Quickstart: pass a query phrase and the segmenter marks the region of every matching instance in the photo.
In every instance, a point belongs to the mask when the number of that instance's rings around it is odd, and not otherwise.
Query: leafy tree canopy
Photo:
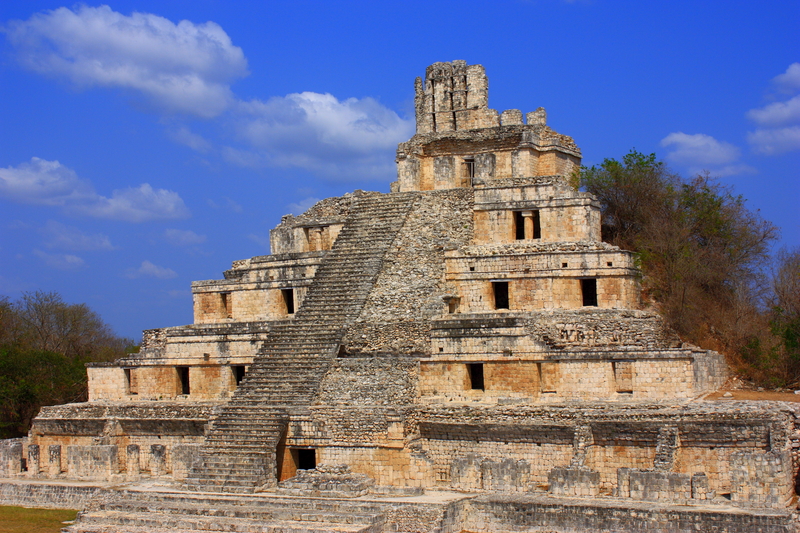
[[[707,174],[699,175],[687,180],[674,173],[653,154],[645,155],[633,150],[621,160],[606,159],[599,166],[583,167],[576,178],[582,188],[595,195],[601,204],[603,240],[635,252],[643,272],[642,287],[646,301],[656,304],[671,326],[686,340],[700,346],[725,352],[747,376],[760,381],[784,385],[800,379],[800,363],[791,371],[786,365],[787,353],[782,348],[776,353],[775,310],[764,304],[777,293],[777,286],[768,284],[767,268],[771,260],[770,249],[778,237],[778,229],[746,206],[745,200]],[[768,362],[771,357],[781,359],[782,363]]]
[[[85,366],[87,362],[112,360],[123,355],[126,347],[132,344],[131,340],[117,337],[98,315],[84,304],[68,304],[56,293],[35,292],[24,294],[17,302],[11,302],[7,297],[0,297],[0,438],[16,437],[27,433],[31,421],[43,405],[52,405],[87,400],[87,382]]]

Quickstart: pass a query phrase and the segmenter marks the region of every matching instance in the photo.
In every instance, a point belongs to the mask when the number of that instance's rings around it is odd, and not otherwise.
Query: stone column
[[[128,479],[135,480],[139,478],[140,474],[140,446],[135,444],[130,444],[127,448],[126,474]]]
[[[27,462],[28,476],[33,477],[40,475],[40,449],[39,445],[33,444],[28,445],[28,458]]]
[[[524,220],[524,233],[525,239],[533,239],[534,233],[534,228],[533,211],[522,211],[522,216]]]
[[[50,445],[48,448],[48,476],[51,478],[56,478],[60,476],[62,467],[61,462],[62,455],[61,451],[62,451],[61,445]]]
[[[166,471],[165,464],[165,451],[166,447],[162,445],[153,444],[155,445],[151,445],[151,467],[150,469],[152,477],[158,477],[164,475]]]

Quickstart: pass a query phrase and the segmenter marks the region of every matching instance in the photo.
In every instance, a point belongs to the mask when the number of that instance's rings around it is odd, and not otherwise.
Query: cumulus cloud
[[[245,150],[228,147],[224,154],[228,161],[243,166],[254,167],[265,166],[298,167],[317,172],[329,177],[342,178],[380,177],[393,175],[391,156],[398,142],[408,139],[413,133],[413,121],[404,119],[372,98],[340,100],[330,94],[305,92],[291,94],[285,97],[274,97],[266,101],[255,100],[237,105],[235,130],[250,148]]]
[[[718,176],[725,176],[753,172],[753,168],[737,162],[740,156],[739,148],[727,142],[719,141],[707,134],[686,134],[682,132],[675,132],[668,135],[659,143],[670,150],[666,157],[670,161],[686,168],[692,173],[699,173],[707,170]]]
[[[47,161],[34,156],[29,163],[22,163],[16,167],[0,168],[0,196],[21,203],[56,206],[62,206],[74,203],[79,203],[90,200],[96,196],[93,188],[88,181],[79,179],[75,172],[56,161]]]
[[[200,153],[207,153],[213,150],[213,144],[201,136],[192,132],[189,128],[183,126],[176,129],[168,130],[168,136],[174,141],[180,144],[182,144]]]
[[[24,21],[11,21],[4,30],[23,65],[36,72],[66,78],[78,86],[97,86],[118,87],[140,92],[163,109],[211,118],[222,112],[233,100],[229,85],[232,81],[247,74],[247,62],[241,49],[233,45],[230,38],[220,26],[213,22],[197,24],[184,20],[176,24],[160,16],[144,13],[133,13],[129,17],[114,11],[108,6],[92,7],[79,5],[73,9],[64,7],[36,14]]]
[[[75,209],[80,213],[99,218],[115,219],[131,222],[142,222],[157,219],[169,219],[184,218],[190,215],[181,197],[175,192],[163,189],[153,189],[149,184],[145,183],[137,187],[113,190],[111,198],[99,197],[94,203]]]
[[[203,243],[207,240],[205,235],[200,235],[190,230],[168,229],[164,233],[165,239],[170,243],[177,246],[185,246],[198,245]]]
[[[150,277],[161,279],[169,279],[177,277],[177,273],[171,269],[158,266],[147,260],[144,260],[138,269],[128,269],[125,274],[125,277],[131,278]]]
[[[56,248],[74,251],[81,250],[113,250],[114,248],[108,236],[101,234],[95,234],[91,235],[83,233],[78,229],[52,220],[47,222],[45,226],[41,231],[45,238],[45,246],[49,248]]]
[[[748,132],[747,139],[753,151],[765,155],[775,155],[800,149],[800,93],[800,63],[793,63],[787,68],[786,72],[773,78],[772,83],[776,90],[782,94],[790,94],[795,95],[787,100],[773,102],[759,108],[753,109],[747,112],[747,117],[758,125],[754,131]]]
[[[110,198],[98,194],[88,180],[80,179],[74,171],[62,165],[57,161],[49,161],[34,157],[31,161],[14,167],[0,168],[0,196],[19,203],[62,207],[68,213],[106,219],[140,222],[159,219],[186,218],[189,212],[180,196],[175,192],[163,189],[153,189],[147,182],[136,187],[114,190]]]
[[[82,268],[85,264],[84,260],[76,255],[68,254],[54,254],[48,253],[38,250],[34,250],[33,254],[43,260],[49,267],[61,270],[76,270]]]
[[[755,151],[764,155],[775,155],[796,150],[800,150],[800,126],[791,126],[791,127],[772,129],[757,129],[752,132],[748,132],[747,139]]]
[[[796,123],[800,122],[800,94],[785,102],[775,102],[760,108],[748,111],[747,116],[759,125],[770,126],[777,126],[789,123]]]
[[[791,94],[800,91],[800,63],[795,62],[788,67],[786,72],[773,78],[773,83],[779,91]]]
[[[97,86],[119,88],[141,95],[160,110],[208,118],[219,117],[217,125],[237,135],[237,146],[226,145],[213,136],[201,136],[185,125],[167,125],[167,137],[203,154],[214,153],[233,165],[252,168],[295,167],[309,170],[323,177],[341,180],[370,178],[385,179],[394,176],[393,155],[397,144],[409,138],[414,132],[413,121],[405,119],[372,98],[349,98],[341,100],[330,94],[303,92],[261,100],[241,101],[231,91],[231,83],[247,74],[247,62],[241,49],[233,45],[230,38],[220,26],[213,22],[197,24],[184,20],[177,23],[156,15],[145,13],[121,14],[106,6],[94,7],[80,6],[70,9],[65,7],[39,13],[26,20],[11,21],[3,29],[21,64],[36,72],[68,80],[78,87]]]

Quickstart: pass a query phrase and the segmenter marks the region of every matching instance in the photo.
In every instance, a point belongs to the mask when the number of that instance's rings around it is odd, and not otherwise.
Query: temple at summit
[[[458,532],[695,531],[787,533],[797,531],[795,483],[800,459],[800,410],[794,404],[705,399],[730,377],[723,356],[682,342],[642,297],[633,253],[600,241],[600,203],[573,186],[582,153],[572,138],[550,129],[545,109],[496,111],[488,107],[488,82],[484,67],[455,61],[431,65],[415,83],[416,134],[397,148],[397,177],[388,193],[358,191],[321,201],[299,216],[286,215],[271,233],[271,254],[236,260],[220,279],[192,283],[194,324],[145,331],[140,352],[110,363],[88,365],[89,402],[42,408],[27,438],[0,441],[0,503],[85,509],[68,532],[252,531],[267,532]]]

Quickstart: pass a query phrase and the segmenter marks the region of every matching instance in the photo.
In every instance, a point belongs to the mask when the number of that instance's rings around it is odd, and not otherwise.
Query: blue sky
[[[800,3],[793,1],[667,1],[541,0],[498,2],[391,2],[120,1],[107,4],[70,4],[41,0],[0,1],[0,294],[15,298],[25,291],[57,291],[69,302],[86,302],[122,335],[138,338],[142,329],[191,323],[191,280],[219,279],[234,260],[268,253],[268,233],[285,213],[299,213],[316,200],[358,189],[386,191],[394,176],[394,149],[413,133],[413,81],[433,62],[460,59],[485,65],[490,82],[490,106],[498,110],[547,108],[549,126],[576,139],[588,166],[636,150],[656,154],[685,176],[706,170],[749,200],[747,205],[782,228],[781,246],[800,246]]]

